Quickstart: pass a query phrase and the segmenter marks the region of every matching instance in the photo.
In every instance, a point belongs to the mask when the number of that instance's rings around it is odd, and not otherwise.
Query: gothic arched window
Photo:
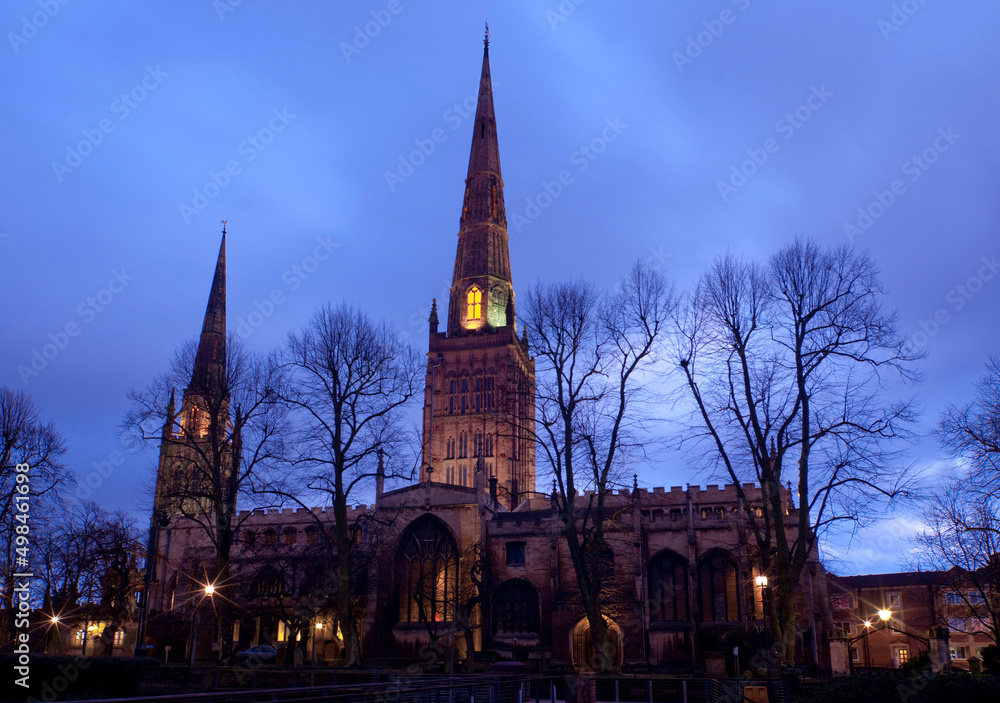
[[[467,319],[473,321],[481,319],[482,309],[482,292],[478,287],[474,286],[467,292]]]
[[[507,581],[496,590],[493,609],[495,634],[537,634],[540,629],[540,613],[538,592],[529,582],[523,579]]]
[[[716,550],[705,556],[698,565],[699,602],[701,607],[701,617],[702,621],[730,622],[739,620],[739,595],[736,560],[721,550]]]
[[[401,540],[398,555],[398,574],[400,586],[399,605],[399,621],[404,622],[446,622],[454,619],[457,602],[458,552],[454,541],[449,533],[437,519],[428,516],[417,520],[408,527]]]
[[[650,561],[648,569],[648,585],[650,622],[686,621],[689,619],[688,596],[688,561],[671,551],[662,551]]]

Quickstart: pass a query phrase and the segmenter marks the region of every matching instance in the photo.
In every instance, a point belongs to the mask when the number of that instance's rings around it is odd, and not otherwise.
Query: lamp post
[[[863,622],[864,630],[860,636],[847,640],[848,657],[851,672],[853,673],[853,660],[850,653],[851,645],[864,637],[866,644],[866,661],[869,666],[871,665],[870,656],[870,649],[868,646],[868,634],[874,629],[878,629],[878,626],[884,624],[886,628],[892,631],[893,629],[889,623],[892,615],[891,610],[884,607],[876,612],[880,621],[874,625],[870,619]]]
[[[323,629],[323,622],[316,622],[313,630],[312,645],[312,665],[315,666],[316,664],[316,633]]]
[[[767,613],[768,607],[767,598],[768,576],[761,574],[755,577],[755,585],[761,589],[761,602],[764,626],[765,639],[765,643],[767,650],[766,665],[768,682],[770,683],[771,677],[771,657],[770,636]]]
[[[194,604],[192,616],[191,642],[190,657],[190,667],[195,666],[197,642],[197,630],[200,624],[199,611],[200,601]],[[214,584],[208,583],[203,587],[204,596],[211,598],[214,594],[216,590]]]

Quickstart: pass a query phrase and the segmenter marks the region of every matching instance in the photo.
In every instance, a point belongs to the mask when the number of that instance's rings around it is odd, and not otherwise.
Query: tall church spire
[[[226,231],[224,225],[222,238],[215,272],[210,292],[197,352],[194,364],[190,389],[200,393],[220,389],[224,384],[226,369]]]
[[[489,59],[489,37],[487,28],[478,98],[462,212],[448,318],[448,336],[494,330],[514,323],[514,319],[507,319],[508,301],[513,295],[508,246],[507,228]]]

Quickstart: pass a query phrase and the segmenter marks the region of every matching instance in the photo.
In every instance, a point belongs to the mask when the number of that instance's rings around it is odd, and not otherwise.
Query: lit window
[[[964,646],[959,646],[955,647],[951,647],[950,651],[952,659],[963,660],[967,659],[967,648]]]
[[[467,315],[467,319],[472,321],[481,319],[482,305],[482,293],[480,289],[475,286],[468,290],[467,299],[468,306]]]
[[[120,629],[114,632],[113,639],[113,646],[121,646],[123,643],[123,639],[124,631]]]
[[[855,608],[854,598],[853,595],[847,594],[839,594],[831,597],[831,607],[836,610],[851,610]]]

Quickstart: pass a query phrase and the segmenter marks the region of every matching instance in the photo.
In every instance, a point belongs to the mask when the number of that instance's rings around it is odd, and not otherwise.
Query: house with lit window
[[[947,572],[935,571],[861,575],[841,577],[830,576],[829,595],[834,627],[851,643],[848,649],[851,666],[855,668],[899,668],[920,655],[932,657],[939,646],[954,668],[969,669],[972,658],[982,659],[982,648],[995,643],[990,631],[984,595],[965,581],[957,570]]]

